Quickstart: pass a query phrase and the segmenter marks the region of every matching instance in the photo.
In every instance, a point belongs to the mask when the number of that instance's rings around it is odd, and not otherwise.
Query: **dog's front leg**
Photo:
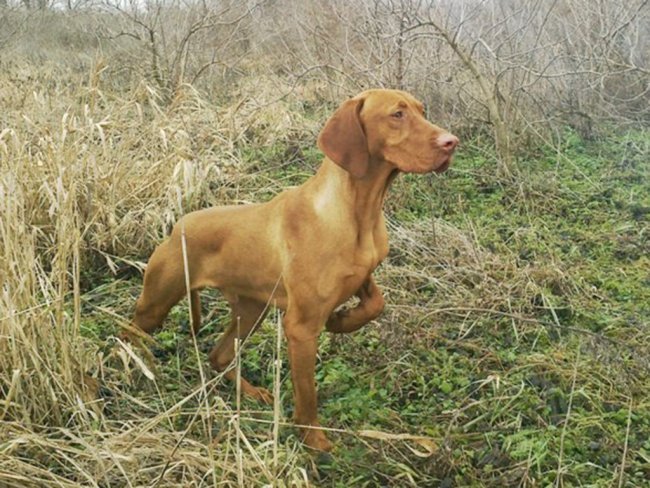
[[[306,445],[317,450],[328,451],[332,450],[332,445],[320,427],[317,414],[317,393],[315,381],[315,368],[318,345],[318,336],[322,326],[322,322],[318,323],[317,319],[307,319],[304,314],[288,309],[284,319],[284,328],[288,343],[288,349],[294,393],[294,403],[295,407],[294,418],[301,431],[301,437]]]
[[[355,294],[360,300],[357,306],[351,309],[339,311],[331,315],[327,321],[326,328],[329,332],[338,333],[349,333],[357,330],[370,321],[378,317],[383,310],[385,302],[381,292],[370,275]]]

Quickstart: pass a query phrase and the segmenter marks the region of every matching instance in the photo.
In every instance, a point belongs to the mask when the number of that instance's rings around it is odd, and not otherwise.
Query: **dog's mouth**
[[[442,161],[442,162],[438,167],[434,169],[434,173],[441,174],[447,170],[450,166],[452,161],[452,157],[450,156],[446,158]]]
[[[413,173],[424,174],[434,172],[440,174],[446,171],[450,166],[453,159],[453,155],[446,155],[442,157],[438,157],[432,161],[430,159],[425,163],[421,161],[416,164],[407,166],[394,164],[400,171],[407,173]]]

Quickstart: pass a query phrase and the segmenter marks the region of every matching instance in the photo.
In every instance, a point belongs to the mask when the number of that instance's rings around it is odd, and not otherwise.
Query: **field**
[[[382,316],[351,336],[322,335],[317,374],[321,418],[337,448],[328,456],[303,448],[292,425],[292,390],[284,343],[278,342],[279,313],[272,313],[259,332],[243,344],[240,364],[252,381],[281,392],[275,409],[240,398],[235,388],[210,369],[205,357],[228,321],[226,303],[216,291],[203,291],[203,327],[195,340],[190,336],[187,303],[181,302],[145,348],[116,338],[131,318],[147,258],[182,213],[212,205],[264,201],[311,176],[322,159],[314,141],[325,120],[347,92],[307,81],[279,98],[272,79],[238,81],[238,89],[228,94],[184,83],[171,95],[149,78],[124,73],[117,58],[96,53],[62,56],[54,43],[45,55],[16,51],[0,59],[0,453],[0,486],[337,486],[593,486],[646,487],[650,478],[650,232],[650,131],[641,124],[622,126],[603,124],[587,134],[564,125],[555,145],[533,140],[517,154],[516,170],[504,176],[493,139],[486,131],[451,126],[463,140],[451,170],[441,176],[402,175],[394,182],[385,206],[392,250],[375,275],[388,303]]]

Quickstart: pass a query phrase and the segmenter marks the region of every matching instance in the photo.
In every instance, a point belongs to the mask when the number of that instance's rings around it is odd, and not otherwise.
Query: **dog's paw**
[[[314,449],[318,451],[329,452],[333,449],[333,445],[322,430],[317,430],[317,428],[312,429],[306,428],[301,428],[302,434],[303,442],[308,448]]]
[[[249,397],[254,399],[257,401],[267,405],[273,405],[274,401],[274,397],[272,393],[268,390],[264,388],[260,387],[255,387],[251,386],[251,387],[244,390],[243,393]]]

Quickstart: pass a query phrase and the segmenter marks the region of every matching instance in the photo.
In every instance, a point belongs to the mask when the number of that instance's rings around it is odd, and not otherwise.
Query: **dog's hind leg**
[[[231,323],[209,355],[209,359],[213,368],[220,372],[226,371],[224,376],[231,381],[236,381],[236,371],[228,368],[235,357],[235,338],[243,340],[253,332],[263,321],[267,312],[267,304],[245,297],[239,296],[228,300],[232,310]],[[246,395],[268,404],[273,403],[273,396],[268,390],[254,386],[244,379],[240,377],[242,392]]]
[[[191,322],[192,330],[194,335],[198,334],[201,326],[201,305],[199,291],[197,290],[192,290],[190,294],[191,317],[192,323]]]

